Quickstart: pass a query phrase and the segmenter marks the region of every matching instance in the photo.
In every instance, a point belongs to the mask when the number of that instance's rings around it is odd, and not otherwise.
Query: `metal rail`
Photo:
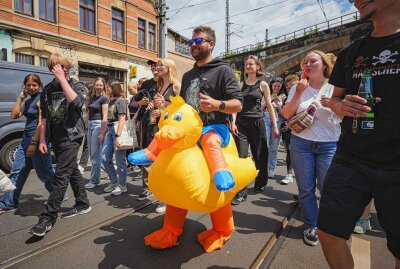
[[[69,242],[74,239],[82,237],[87,234],[104,226],[112,223],[116,221],[132,214],[140,211],[158,202],[158,200],[153,200],[146,203],[135,208],[126,210],[123,212],[115,216],[113,216],[107,219],[84,228],[80,230],[67,235],[60,238],[52,242],[46,244],[37,248],[26,252],[11,258],[0,263],[0,269],[10,268],[15,266],[38,255],[39,255]]]
[[[220,54],[220,57],[223,58],[250,51],[258,50],[270,47],[303,37],[309,36],[319,32],[334,28],[346,24],[357,21],[359,18],[359,12],[354,12],[352,13],[346,14],[339,17],[304,28],[270,39],[267,41],[259,42],[255,44],[251,44],[234,49],[228,51]]]

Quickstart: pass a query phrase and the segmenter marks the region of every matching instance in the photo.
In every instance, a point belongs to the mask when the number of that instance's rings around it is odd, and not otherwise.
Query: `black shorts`
[[[318,222],[318,228],[329,234],[343,238],[347,240],[349,239],[357,221],[360,217],[365,207],[373,197],[377,212],[379,223],[386,232],[388,248],[396,258],[400,259],[400,211],[400,171],[394,171],[372,168],[365,165],[359,165],[356,167],[352,164],[337,160],[333,160],[325,179],[320,204]]]

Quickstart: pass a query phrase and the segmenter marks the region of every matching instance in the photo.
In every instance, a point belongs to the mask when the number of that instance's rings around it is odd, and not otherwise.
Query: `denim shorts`
[[[362,214],[365,207],[373,197],[378,217],[379,223],[385,231],[387,236],[387,245],[390,252],[400,260],[400,215],[398,211],[400,208],[400,171],[382,169],[360,164],[356,165],[339,160],[334,160],[326,175],[321,197],[318,221],[317,227],[326,233],[349,240],[349,239],[357,221]]]

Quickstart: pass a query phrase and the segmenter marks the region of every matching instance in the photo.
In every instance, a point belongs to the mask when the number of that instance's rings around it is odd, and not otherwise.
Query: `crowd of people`
[[[241,158],[248,157],[250,151],[258,172],[253,189],[254,193],[264,193],[269,178],[274,178],[277,161],[277,153],[281,138],[286,154],[287,175],[279,183],[289,184],[295,181],[298,189],[298,199],[307,227],[303,235],[304,242],[314,247],[320,240],[326,258],[331,268],[352,268],[353,261],[346,242],[352,231],[363,233],[370,229],[369,211],[374,197],[379,220],[387,235],[389,249],[395,257],[396,268],[400,268],[400,236],[398,228],[400,223],[396,210],[400,205],[400,174],[398,166],[400,153],[398,90],[399,76],[382,70],[386,68],[393,70],[388,61],[381,61],[381,71],[375,68],[376,63],[365,61],[365,66],[352,65],[357,56],[373,58],[383,50],[396,51],[399,47],[400,22],[389,18],[396,18],[396,11],[400,11],[399,2],[394,0],[369,1],[366,6],[355,1],[362,19],[372,18],[375,28],[371,34],[341,51],[337,56],[317,50],[308,51],[300,63],[301,75],[291,74],[266,82],[262,62],[254,55],[247,56],[244,62],[244,79],[240,84],[228,64],[211,56],[216,43],[215,33],[210,27],[200,26],[195,28],[189,43],[191,53],[196,62],[191,70],[183,75],[182,84],[178,81],[175,62],[169,58],[148,60],[153,77],[128,84],[130,98],[126,99],[120,81],[107,81],[101,76],[86,86],[69,76],[70,62],[60,54],[53,54],[49,60],[49,68],[56,78],[44,87],[36,74],[28,75],[23,82],[24,87],[17,99],[11,114],[12,118],[26,117],[26,125],[9,178],[16,188],[3,194],[0,203],[0,214],[16,210],[22,189],[33,167],[50,195],[37,224],[29,231],[36,236],[44,236],[56,223],[61,203],[68,199],[67,187],[70,182],[75,198],[75,206],[62,214],[61,219],[88,213],[92,210],[85,190],[99,187],[102,168],[106,172],[110,181],[102,191],[117,196],[127,192],[127,150],[119,149],[121,132],[128,118],[136,118],[137,148],[156,150],[153,139],[162,110],[169,105],[171,96],[181,95],[185,101],[197,110],[205,126],[199,143],[206,156],[212,179],[219,191],[228,191],[233,187],[234,181],[221,152],[232,134]],[[356,95],[361,80],[358,73],[368,68],[374,72],[375,118],[374,132],[369,137],[352,133],[352,118],[371,112],[364,99]],[[292,131],[287,121],[313,104],[316,108],[312,124],[301,131]],[[136,199],[145,200],[153,195],[146,185],[150,166],[143,166],[142,171],[143,192]],[[246,201],[248,189],[244,188],[237,193],[230,204],[237,205]],[[90,178],[86,183],[79,168],[87,165],[89,156],[91,165]],[[88,158],[83,156],[78,167],[78,151],[82,144],[87,144]],[[54,170],[49,151],[50,145],[58,161]],[[162,214],[168,208],[161,200],[155,211]],[[321,194],[320,209],[317,198],[317,188]]]

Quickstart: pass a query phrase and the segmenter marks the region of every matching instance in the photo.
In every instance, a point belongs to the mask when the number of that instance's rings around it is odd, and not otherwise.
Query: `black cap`
[[[159,60],[160,59],[156,58],[154,59],[149,59],[147,62],[148,65],[156,64]]]

